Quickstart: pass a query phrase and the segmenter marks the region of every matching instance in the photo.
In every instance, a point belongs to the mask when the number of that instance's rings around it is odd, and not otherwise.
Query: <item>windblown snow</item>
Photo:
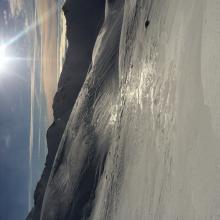
[[[156,220],[220,220],[220,104],[219,100],[220,90],[220,45],[219,41],[220,25],[220,0],[122,0],[112,1],[108,0],[106,6],[106,14],[104,23],[95,45],[92,64],[71,115],[56,156],[44,199],[41,216],[41,220],[61,220],[80,219],[103,220]],[[144,25],[148,19],[149,25]]]

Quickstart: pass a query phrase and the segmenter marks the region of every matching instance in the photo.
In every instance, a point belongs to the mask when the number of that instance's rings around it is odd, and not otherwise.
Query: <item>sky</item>
[[[67,43],[65,39],[65,21],[61,11],[61,0],[57,6],[56,0],[0,0],[0,45],[5,47],[5,51],[7,59],[4,63],[0,62],[0,195],[0,219],[9,220],[20,220],[24,219],[33,203],[33,191],[42,171],[47,151],[46,146],[46,129],[53,120],[52,109],[52,101],[57,87],[57,83],[64,56]]]

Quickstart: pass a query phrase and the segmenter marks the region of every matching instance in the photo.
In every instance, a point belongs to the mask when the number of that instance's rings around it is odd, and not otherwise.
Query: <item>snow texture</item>
[[[148,219],[169,220],[220,220],[220,106],[219,102],[220,66],[219,58],[220,48],[219,40],[220,26],[220,0],[125,0],[107,1],[105,21],[99,35],[94,49],[92,66],[74,107],[60,145],[50,177],[45,194],[41,216],[41,220],[87,219],[96,220],[144,220]],[[145,25],[148,19],[150,25]]]

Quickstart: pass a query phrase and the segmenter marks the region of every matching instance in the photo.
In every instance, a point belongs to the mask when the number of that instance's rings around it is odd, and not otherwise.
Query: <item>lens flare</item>
[[[3,44],[1,47],[0,45],[0,70],[2,70],[6,62],[6,58],[7,60],[6,55],[6,48]]]

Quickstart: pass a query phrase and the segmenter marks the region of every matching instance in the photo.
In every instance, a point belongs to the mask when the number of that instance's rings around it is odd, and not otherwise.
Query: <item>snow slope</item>
[[[43,198],[53,163],[63,132],[65,128],[74,104],[76,100],[86,76],[92,57],[92,53],[96,38],[102,23],[104,15],[104,8],[105,0],[92,0],[94,1],[86,0],[67,0],[63,6],[64,0],[59,0],[57,7],[57,24],[58,26],[57,45],[59,45],[57,53],[59,56],[57,62],[54,60],[57,64],[57,69],[63,63],[63,68],[60,77],[57,90],[53,102],[53,113],[54,121],[47,131],[47,144],[48,152],[43,172],[34,192],[34,205],[27,218],[29,220],[39,220]],[[84,19],[85,15],[92,19],[88,20]],[[68,41],[68,49],[66,50],[66,41]],[[64,63],[63,62],[64,58],[64,52],[66,51]],[[62,8],[63,13],[59,14],[59,13]],[[75,51],[80,51],[80,53],[75,53]],[[36,129],[36,125],[32,128]],[[58,75],[54,73],[56,77]]]
[[[219,85],[220,78],[219,49],[220,16],[219,12],[220,4],[218,0],[207,1],[203,0],[124,0],[112,1],[108,0],[106,7],[106,16],[105,21],[94,48],[92,66],[74,107],[60,145],[50,177],[45,194],[41,216],[41,220],[85,219],[102,220],[106,219],[123,220],[127,219],[132,220],[158,219],[171,220],[181,219],[186,220],[220,220],[220,119],[219,115],[220,105],[218,101],[220,92]],[[146,28],[145,23],[148,18],[150,22]]]

